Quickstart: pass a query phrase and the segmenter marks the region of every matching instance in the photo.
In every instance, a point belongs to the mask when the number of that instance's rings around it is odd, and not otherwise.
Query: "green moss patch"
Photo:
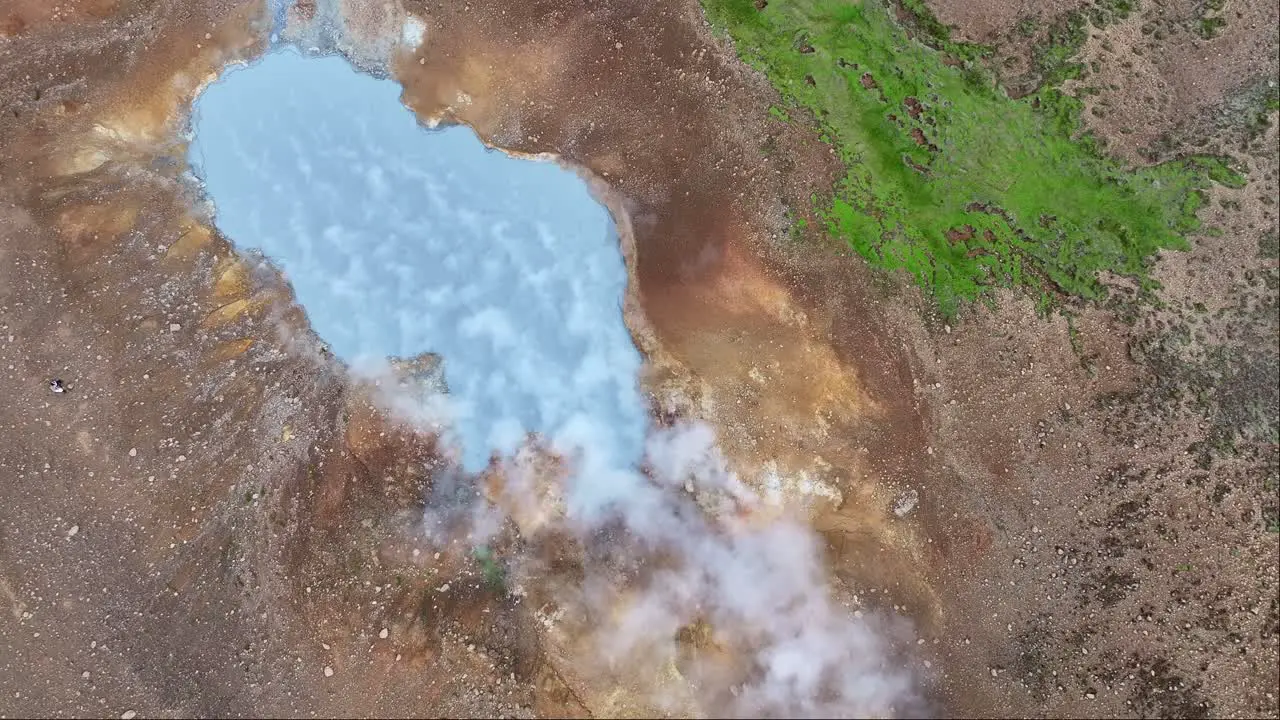
[[[702,0],[710,22],[731,36],[741,57],[768,77],[789,105],[776,114],[796,118],[795,107],[810,111],[848,170],[829,195],[813,199],[828,231],[843,240],[877,268],[907,271],[936,298],[939,309],[948,316],[997,287],[1020,287],[1035,295],[1045,309],[1067,297],[1098,299],[1105,292],[1098,273],[1106,270],[1151,284],[1146,272],[1153,254],[1162,248],[1186,249],[1186,237],[1200,226],[1195,214],[1210,182],[1243,183],[1221,158],[1197,157],[1133,171],[1102,155],[1079,125],[1080,103],[1050,86],[1015,101],[999,89],[980,60],[988,49],[952,42],[946,27],[901,8],[925,37],[914,37],[879,0],[775,0],[758,9],[755,0]],[[1064,58],[1045,65],[1068,66]]]

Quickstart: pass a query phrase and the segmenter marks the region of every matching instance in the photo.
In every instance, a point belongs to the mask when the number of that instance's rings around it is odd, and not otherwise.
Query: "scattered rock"
[[[326,678],[333,676],[334,672],[331,666],[324,666],[323,673]]]
[[[904,517],[911,513],[917,506],[919,499],[919,494],[917,490],[913,488],[908,488],[895,499],[893,507],[893,513],[900,518]]]

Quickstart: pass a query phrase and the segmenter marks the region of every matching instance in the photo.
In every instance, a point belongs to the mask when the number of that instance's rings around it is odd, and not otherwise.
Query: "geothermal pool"
[[[624,656],[666,643],[693,620],[709,622],[727,637],[746,638],[759,677],[728,687],[713,683],[708,695],[733,692],[740,715],[825,716],[871,714],[910,697],[908,677],[884,665],[881,641],[869,627],[830,600],[816,536],[805,526],[785,522],[723,526],[707,518],[684,490],[691,483],[749,501],[751,495],[725,467],[708,426],[650,429],[636,383],[641,359],[622,320],[621,300],[627,277],[610,217],[577,175],[554,164],[489,152],[468,128],[427,130],[400,104],[397,84],[358,74],[341,57],[307,57],[286,48],[224,75],[196,101],[190,160],[215,208],[215,223],[241,250],[258,249],[285,273],[318,335],[358,373],[363,363],[436,351],[444,358],[453,437],[460,445],[465,469],[481,470],[494,450],[509,455],[531,430],[578,459],[566,489],[564,527],[590,534],[616,518],[648,547],[665,553],[664,568],[624,606],[601,584],[584,589],[584,602],[600,619],[601,651]],[[635,470],[643,455],[652,470],[652,482]]]
[[[611,218],[578,175],[552,162],[515,158],[487,149],[469,128],[426,129],[400,101],[400,85],[358,73],[340,56],[312,57],[287,48],[273,51],[252,65],[230,69],[195,102],[190,160],[215,208],[215,225],[242,250],[258,249],[284,273],[317,334],[350,366],[431,351],[442,355],[453,415],[452,425],[468,470],[482,469],[493,450],[510,454],[531,430],[567,449],[591,446],[594,464],[609,468],[631,466],[641,455],[648,420],[635,383],[641,359],[622,320],[621,303],[627,276]]]

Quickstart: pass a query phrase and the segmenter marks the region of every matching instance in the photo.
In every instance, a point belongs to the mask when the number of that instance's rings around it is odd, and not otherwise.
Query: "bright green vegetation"
[[[1046,309],[1068,297],[1095,299],[1105,294],[1098,273],[1109,271],[1139,279],[1146,288],[1149,258],[1161,248],[1186,249],[1185,236],[1200,227],[1196,214],[1210,181],[1237,184],[1243,181],[1219,159],[1198,157],[1131,172],[1103,155],[1079,129],[1080,103],[1048,86],[1021,100],[1011,100],[994,82],[980,60],[988,49],[954,42],[918,0],[902,2],[933,48],[911,37],[879,0],[774,0],[758,10],[752,0],[702,0],[710,22],[731,36],[742,59],[764,72],[790,105],[774,115],[798,118],[797,107],[812,113],[848,169],[829,197],[814,198],[827,231],[846,241],[876,268],[905,270],[934,295],[942,313],[949,315],[998,286],[1026,288]],[[1045,69],[1068,67],[1067,58],[1045,58]]]

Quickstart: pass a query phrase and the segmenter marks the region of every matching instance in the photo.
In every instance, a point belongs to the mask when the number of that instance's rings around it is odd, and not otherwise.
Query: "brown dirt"
[[[1280,12],[1274,4],[1227,0],[1219,11],[1198,0],[1138,3],[1129,17],[1100,28],[1090,26],[1085,46],[1078,59],[1088,66],[1081,78],[1067,83],[1067,89],[1085,100],[1085,126],[1105,140],[1109,152],[1135,163],[1168,158],[1178,151],[1205,151],[1210,138],[1223,139],[1220,125],[1224,103],[1229,105],[1269,82],[1280,81],[1280,61],[1275,50],[1276,29],[1280,23]],[[931,0],[927,3],[939,20],[953,28],[955,38],[991,45],[997,50],[992,62],[1015,96],[1031,91],[1037,82],[1029,60],[1050,26],[1072,12],[1090,9],[1091,3],[1072,0],[1057,2]],[[1201,19],[1207,17],[1223,19],[1226,25],[1206,36],[1201,29]]]
[[[964,0],[929,0],[928,5],[939,21],[952,28],[954,39],[985,44],[992,44],[1006,38],[1020,21],[1026,18],[1045,20],[1076,9],[1085,4],[1082,0],[1054,0],[1044,1],[1022,0],[991,0],[984,2],[975,2]]]
[[[467,122],[491,143],[519,152],[553,152],[590,172],[620,220],[632,279],[626,317],[652,367],[645,381],[664,412],[710,418],[739,467],[809,473],[839,490],[839,500],[816,498],[808,511],[828,542],[834,576],[865,605],[913,618],[943,707],[967,714],[1180,714],[1209,701],[1215,714],[1275,713],[1276,646],[1274,537],[1223,519],[1261,513],[1262,492],[1242,485],[1206,508],[1184,451],[1194,420],[1147,444],[1092,399],[1141,388],[1145,375],[1125,346],[1134,331],[1095,311],[1080,320],[1088,363],[1071,353],[1063,322],[1040,321],[1015,297],[953,329],[936,327],[915,295],[835,249],[789,242],[784,218],[836,172],[829,150],[801,129],[768,117],[772,91],[716,42],[689,0],[595,3],[471,1],[468,5],[405,3],[428,24],[426,44],[394,65],[408,104],[422,116]],[[198,87],[224,62],[258,52],[264,31],[256,3],[134,0],[112,4],[114,15],[57,15],[22,4],[0,45],[0,384],[0,432],[0,528],[0,712],[8,715],[65,714],[574,716],[645,712],[616,695],[569,639],[545,633],[545,589],[523,598],[488,587],[460,549],[427,545],[415,524],[441,462],[429,441],[380,410],[375,387],[353,383],[319,348],[278,275],[240,256],[194,211],[175,134]],[[537,547],[552,579],[579,572],[581,562],[549,540]],[[1219,247],[1254,270],[1243,232]],[[900,519],[890,509],[908,491],[920,498],[917,511]],[[54,396],[44,384],[56,375],[71,391]],[[1275,222],[1255,203],[1255,223]]]
[[[1189,28],[1190,3],[1144,3],[1131,20],[1092,33],[1083,58],[1099,62],[1072,89],[1103,88],[1086,100],[1086,124],[1115,152],[1134,162],[1203,150],[1233,153],[1250,181],[1243,190],[1215,189],[1201,217],[1213,232],[1195,237],[1193,252],[1162,255],[1156,267],[1164,309],[1134,309],[1118,300],[1119,315],[1090,310],[1077,321],[1081,348],[1074,352],[1064,322],[1036,322],[1014,298],[1002,298],[999,311],[977,313],[945,337],[921,328],[913,345],[926,392],[948,403],[928,427],[936,448],[972,487],[952,500],[963,506],[983,505],[993,540],[985,554],[939,583],[941,602],[966,631],[945,662],[955,710],[966,715],[1234,717],[1276,716],[1280,653],[1277,625],[1280,549],[1274,529],[1278,448],[1223,411],[1196,405],[1207,397],[1229,409],[1263,398],[1276,383],[1276,260],[1259,252],[1277,229],[1277,116],[1272,112],[1264,135],[1249,127],[1241,90],[1275,74],[1277,12],[1271,5],[1227,3],[1224,34],[1206,42]],[[976,18],[960,35],[1000,43],[997,56],[1026,51],[1014,33]],[[1018,4],[997,2],[974,7],[1004,18]],[[1232,432],[1237,439],[1228,447],[1205,449]],[[944,20],[955,3],[930,2]],[[918,312],[909,304],[900,311],[907,325]],[[1136,73],[1125,59],[1144,65],[1146,74]],[[1162,27],[1159,39],[1142,27]],[[1198,379],[1209,367],[1214,381]]]
[[[1206,39],[1197,31],[1204,3],[1185,1],[1146,4],[1126,20],[1092,34],[1080,57],[1092,70],[1067,87],[1077,92],[1086,87],[1099,90],[1086,100],[1086,126],[1107,140],[1109,152],[1136,162],[1146,159],[1164,159],[1180,148],[1185,153],[1189,145],[1183,137],[1160,145],[1161,137],[1192,124],[1204,125],[1220,112],[1225,103],[1260,84],[1280,82],[1280,61],[1276,52],[1276,33],[1280,23],[1280,10],[1273,3],[1227,2],[1220,15],[1227,23],[1214,37]],[[1202,135],[1216,134],[1213,127],[1200,129]]]

